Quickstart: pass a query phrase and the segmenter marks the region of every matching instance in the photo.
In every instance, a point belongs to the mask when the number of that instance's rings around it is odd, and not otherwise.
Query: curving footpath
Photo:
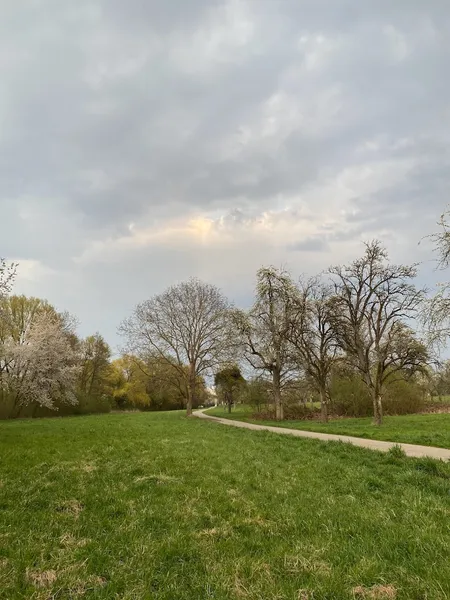
[[[265,425],[261,425],[212,416],[204,414],[206,408],[193,413],[193,416],[226,425],[258,431],[270,431],[270,432],[298,437],[318,439],[322,441],[340,441],[352,444],[361,447],[379,451],[386,452],[395,446],[400,446],[408,457],[429,457],[446,461],[450,461],[450,449],[402,443],[360,438],[349,436],[306,431]]]

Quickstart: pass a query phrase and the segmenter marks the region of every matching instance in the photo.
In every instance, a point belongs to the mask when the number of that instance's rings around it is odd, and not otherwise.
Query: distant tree
[[[438,364],[434,373],[432,374],[431,379],[433,384],[431,390],[439,397],[450,395],[450,360],[447,360],[442,363]]]
[[[31,331],[38,320],[45,315],[51,316],[54,321],[60,323],[62,334],[69,336],[65,318],[56,311],[47,301],[36,298],[23,296],[6,296],[0,297],[0,393],[3,400],[11,395],[6,389],[11,387],[13,365],[21,346],[28,345]]]
[[[245,384],[245,380],[238,366],[236,364],[222,368],[215,376],[215,384],[217,396],[222,403],[228,407],[228,412],[231,413],[232,407],[236,401],[236,399],[243,388]]]
[[[57,317],[57,311],[46,301],[38,298],[22,296],[6,296],[0,299],[0,308],[1,312],[0,327],[0,341],[4,342],[9,339],[11,339],[20,344],[26,337],[37,316],[47,313]]]
[[[259,413],[264,405],[265,408],[269,403],[272,397],[272,387],[271,383],[268,379],[261,377],[255,377],[246,381],[246,384],[240,396],[243,402],[244,403],[255,408]]]
[[[123,322],[119,331],[127,339],[127,348],[130,353],[138,354],[141,359],[157,354],[172,371],[176,371],[186,381],[187,399],[187,414],[191,416],[199,377],[211,372],[219,364],[229,358],[236,341],[230,326],[229,312],[230,304],[217,287],[191,278],[186,282],[170,287],[167,291],[148,300],[137,306],[131,318]]]
[[[112,396],[120,410],[126,407],[146,408],[150,406],[150,397],[147,391],[148,376],[145,371],[145,364],[137,357],[129,355],[125,355],[120,358],[112,361],[109,377],[109,385],[112,391]]]
[[[322,283],[318,278],[313,278],[308,281],[301,283],[299,294],[296,294],[297,300],[297,309],[293,315],[292,325],[289,334],[290,340],[295,349],[299,363],[303,369],[307,380],[318,394],[320,399],[322,422],[328,422],[329,383],[332,370],[338,350],[338,346],[335,331],[333,326],[335,305],[332,286]]]
[[[88,337],[80,342],[79,347],[80,364],[79,387],[81,394],[88,397],[101,397],[109,392],[110,365],[111,349],[102,336],[98,332],[94,335]]]
[[[295,370],[292,348],[289,338],[293,314],[296,306],[296,290],[289,274],[282,270],[269,267],[260,269],[257,274],[256,300],[252,308],[247,312],[238,310],[234,312],[234,319],[237,327],[241,333],[246,359],[253,368],[260,372],[270,374],[277,420],[282,420],[284,416],[282,393],[283,386]]]
[[[74,392],[78,371],[77,355],[72,348],[57,316],[48,311],[44,311],[38,314],[19,341],[11,337],[5,342],[5,350],[4,367],[1,380],[1,385],[13,399],[14,410],[19,407],[34,403],[49,408],[55,408],[55,402],[71,404],[76,404],[76,397]]]
[[[394,381],[393,374],[399,372],[414,372],[423,367],[427,360],[427,349],[417,340],[413,331],[405,322],[417,316],[424,300],[424,290],[418,290],[413,282],[417,272],[416,266],[395,265],[388,263],[387,252],[377,240],[367,244],[363,257],[354,261],[350,265],[332,267],[330,271],[334,284],[335,306],[334,329],[339,343],[347,358],[359,371],[365,384],[371,392],[375,423],[381,425],[383,413],[382,400],[384,389],[388,381]]]
[[[110,381],[113,396],[119,408],[124,408],[129,405],[142,410],[169,410],[186,408],[187,395],[186,390],[186,377],[188,373],[187,367],[182,375],[170,365],[170,359],[162,359],[158,356],[148,357],[145,361],[133,355],[126,355],[112,362],[112,375]],[[199,377],[196,382],[195,396],[196,404],[205,400],[207,392],[203,378]]]

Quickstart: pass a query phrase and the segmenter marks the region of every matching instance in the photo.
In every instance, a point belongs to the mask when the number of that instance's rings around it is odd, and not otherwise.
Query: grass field
[[[381,427],[374,426],[371,418],[351,418],[330,420],[328,424],[323,424],[318,421],[307,420],[303,421],[264,421],[252,419],[253,408],[238,404],[230,416],[221,406],[207,411],[210,415],[274,426],[279,426],[302,430],[354,436],[358,437],[439,447],[450,448],[450,413],[436,414],[420,414],[400,416],[386,416]]]
[[[437,396],[433,397],[433,401],[437,403],[449,404],[450,402],[450,395],[444,395],[439,397]]]
[[[60,600],[68,598],[176,600],[331,600],[350,599],[443,600],[450,597],[449,529],[448,525],[450,466],[436,461],[407,459],[334,443],[291,438],[265,432],[244,431],[172,413],[146,413],[7,422],[0,423],[0,599]]]

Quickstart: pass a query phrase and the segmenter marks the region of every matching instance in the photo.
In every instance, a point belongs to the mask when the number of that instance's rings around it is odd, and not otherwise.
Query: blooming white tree
[[[55,401],[71,404],[76,404],[76,397],[74,393],[79,367],[76,353],[65,330],[59,315],[46,311],[41,311],[36,317],[24,336],[19,339],[11,337],[4,342],[3,358],[5,367],[2,373],[2,386],[13,400],[14,408],[34,403],[50,408],[55,408]]]

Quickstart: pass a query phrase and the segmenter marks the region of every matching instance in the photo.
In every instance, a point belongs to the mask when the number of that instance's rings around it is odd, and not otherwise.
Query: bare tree
[[[284,417],[284,409],[282,399],[282,390],[283,386],[295,370],[292,354],[292,347],[289,340],[289,334],[296,303],[296,290],[289,274],[282,270],[271,267],[259,269],[257,276],[256,299],[254,305],[248,312],[240,311],[235,311],[234,315],[237,326],[242,336],[246,359],[253,368],[259,371],[269,373],[272,380],[276,419],[281,421]]]
[[[138,305],[131,317],[123,322],[118,331],[126,338],[128,351],[136,353],[143,359],[154,354],[159,356],[186,381],[187,399],[187,415],[191,415],[198,377],[212,372],[214,368],[227,361],[236,345],[236,337],[231,330],[230,313],[230,305],[228,301],[217,287],[193,278],[185,282],[171,287],[166,291]]]
[[[16,274],[17,264],[14,263],[8,264],[4,258],[0,258],[0,298],[7,295],[11,290]]]
[[[425,347],[417,341],[411,328],[406,325],[408,320],[417,316],[424,299],[425,292],[416,288],[413,282],[417,272],[416,265],[409,266],[389,264],[386,250],[381,245],[379,241],[368,242],[363,257],[346,266],[338,266],[330,268],[330,273],[334,282],[336,309],[334,323],[335,332],[341,346],[348,358],[359,371],[372,396],[375,424],[382,424],[382,397],[384,388],[388,381],[392,381],[396,372],[420,369],[426,359]]]
[[[299,360],[307,378],[318,393],[320,398],[322,421],[327,422],[329,397],[328,389],[331,372],[335,361],[338,348],[334,327],[334,317],[335,303],[333,299],[333,290],[331,286],[323,283],[317,277],[300,284],[300,292],[298,296],[297,305],[289,335],[290,340],[294,347]]]
[[[430,347],[435,353],[436,363],[439,363],[439,356],[443,348],[445,348],[450,337],[450,282],[438,283],[435,295],[427,299],[421,315],[421,321],[424,327],[428,337],[428,343]],[[438,255],[438,268],[444,270],[450,266],[450,224],[448,221],[450,214],[448,210],[442,214],[438,223],[440,230],[428,238],[433,241],[435,246],[434,250]]]
[[[444,269],[450,266],[450,224],[448,220],[450,216],[450,210],[448,209],[442,213],[437,224],[439,227],[439,231],[427,237],[435,243],[435,250],[438,255],[438,267]]]

